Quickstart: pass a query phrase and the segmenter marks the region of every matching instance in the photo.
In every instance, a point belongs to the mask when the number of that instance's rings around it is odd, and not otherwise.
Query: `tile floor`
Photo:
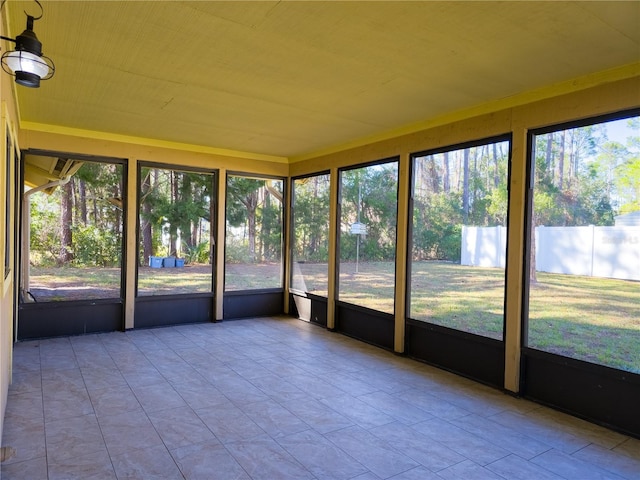
[[[293,479],[416,480],[453,479],[640,479],[640,441],[557,412],[295,319],[267,318],[25,342],[16,345],[14,375],[6,412],[3,445],[16,448],[16,455],[1,465],[2,479],[254,479],[277,480]]]

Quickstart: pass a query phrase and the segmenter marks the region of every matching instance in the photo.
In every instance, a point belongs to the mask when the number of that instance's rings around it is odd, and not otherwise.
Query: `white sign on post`
[[[353,234],[366,235],[367,233],[367,227],[366,225],[362,223],[357,222],[353,224],[352,224],[350,228],[350,233]]]

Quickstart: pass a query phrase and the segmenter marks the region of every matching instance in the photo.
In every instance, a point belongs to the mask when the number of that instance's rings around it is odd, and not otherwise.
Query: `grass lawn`
[[[147,266],[139,267],[138,272],[138,296],[144,296],[195,293],[206,293],[212,291],[212,267],[209,265],[189,265],[179,268],[151,268]]]
[[[538,283],[530,285],[528,342],[530,347],[633,372],[640,373],[640,282],[544,273],[538,272]],[[463,266],[444,262],[413,262],[411,284],[410,317],[497,339],[502,339],[504,292],[504,273],[502,269]],[[67,268],[32,268],[32,291],[39,301],[84,298],[106,298],[119,296],[120,269],[111,269]],[[360,263],[356,274],[354,264],[344,262],[340,267],[340,300],[392,313],[394,292],[394,265],[389,262]],[[211,266],[188,266],[182,269],[151,269],[145,266],[139,270],[139,291],[141,295],[152,295],[211,291]],[[225,282],[227,289],[268,288],[280,285],[280,265],[227,265]],[[327,295],[327,265],[305,263],[294,265],[294,287],[319,295]]]
[[[538,283],[531,286],[529,314],[529,343],[531,347],[621,369],[640,373],[640,282],[610,279],[542,273],[538,273]]]
[[[30,286],[29,290],[38,302],[109,298],[120,298],[120,283],[121,279],[120,268],[103,268],[85,267],[81,268],[66,266],[62,267],[30,267]]]
[[[640,373],[640,282],[544,273],[538,272],[538,283],[531,285],[529,315],[529,346],[538,349],[633,372]],[[416,319],[502,340],[504,300],[504,270],[495,268],[470,267],[444,262],[413,262],[412,266],[411,283],[410,317]],[[355,264],[340,264],[340,300],[383,311],[393,313],[394,277],[394,264],[387,262],[371,262],[359,264],[359,272],[355,274]],[[300,268],[306,284],[312,288],[325,283],[327,265],[303,264]]]
[[[503,329],[504,291],[504,270],[497,268],[469,267],[443,262],[413,262],[411,274],[411,287],[410,318],[417,319],[452,328],[501,340]]]
[[[282,288],[283,284],[282,274],[282,267],[280,263],[264,263],[260,264],[225,264],[225,291],[235,291],[253,289]]]

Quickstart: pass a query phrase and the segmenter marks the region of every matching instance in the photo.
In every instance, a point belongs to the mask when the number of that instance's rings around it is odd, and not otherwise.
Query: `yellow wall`
[[[170,164],[218,169],[223,180],[227,171],[279,176],[295,176],[329,170],[332,175],[332,226],[335,222],[337,198],[337,168],[396,156],[400,158],[400,170],[397,268],[399,284],[396,295],[396,351],[402,352],[404,329],[404,297],[406,286],[403,282],[407,253],[405,248],[408,224],[409,162],[411,153],[512,132],[513,136],[512,152],[510,229],[507,268],[506,388],[513,391],[518,389],[522,279],[524,204],[526,169],[526,136],[529,129],[640,106],[640,77],[611,81],[604,80],[598,86],[480,115],[338,152],[290,163],[283,159],[257,155],[251,158],[209,150],[183,147],[155,141],[113,137],[106,134],[59,129],[51,131],[24,123],[18,135],[21,149],[36,149],[121,158],[127,160],[129,171],[128,181],[127,230],[135,233],[137,215],[136,208],[137,162],[141,160]],[[2,413],[5,407],[10,370],[12,333],[11,324],[14,288],[10,278],[0,297],[0,361]],[[135,236],[130,234],[127,239],[125,324],[128,329],[134,326],[133,309],[136,253]],[[9,77],[2,76],[2,100],[6,102],[11,123],[15,123]],[[224,202],[219,202],[218,245],[224,242]],[[336,231],[331,231],[330,268],[334,268]],[[329,326],[333,325],[332,301],[335,285],[329,285]],[[218,258],[218,276],[222,277],[223,259]],[[220,198],[224,199],[224,185],[221,181]],[[221,305],[215,318],[221,318]],[[218,298],[222,298],[222,291],[217,291]],[[223,249],[217,249],[221,256]]]
[[[8,226],[9,238],[13,239],[15,228],[15,181],[18,170],[17,163],[13,157],[14,151],[18,148],[16,131],[18,123],[14,97],[13,78],[3,73],[0,77],[0,194],[0,338],[0,441],[2,437],[4,414],[6,408],[8,389],[11,380],[12,350],[14,336],[13,327],[16,288],[14,282],[16,251],[10,243],[9,258],[11,269],[6,278],[4,273],[5,257],[5,233]],[[11,136],[12,152],[9,160],[11,167],[7,169],[6,149],[7,135]],[[7,197],[14,199],[10,204],[9,219],[6,218]],[[6,191],[8,175],[11,186],[10,192]],[[4,25],[0,30],[4,34]]]

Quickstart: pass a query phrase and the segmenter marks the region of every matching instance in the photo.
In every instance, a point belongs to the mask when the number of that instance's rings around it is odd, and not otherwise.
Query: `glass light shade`
[[[29,52],[21,51],[12,51],[5,54],[4,59],[8,67],[14,72],[24,72],[34,74],[42,79],[49,76],[50,67],[43,58]]]

